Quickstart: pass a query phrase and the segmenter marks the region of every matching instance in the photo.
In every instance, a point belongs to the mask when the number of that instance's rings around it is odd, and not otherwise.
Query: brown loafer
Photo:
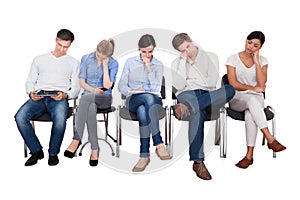
[[[146,162],[145,162],[141,159],[140,158],[137,164],[136,164],[132,170],[134,172],[140,172],[144,171],[147,166],[149,163],[150,162],[150,158],[147,158]]]
[[[268,143],[267,145],[269,149],[271,149],[275,152],[279,152],[284,150],[287,148],[281,144],[275,139],[274,140],[272,143]]]
[[[174,112],[175,117],[180,120],[188,120],[190,116],[190,112],[188,106],[182,103],[177,103],[179,104],[176,104],[173,106]]]
[[[161,148],[155,150],[157,151],[155,151],[158,157],[162,160],[168,160],[172,158],[167,151],[165,147],[161,147]]]
[[[240,168],[245,169],[249,167],[249,166],[253,164],[253,159],[249,159],[246,157],[245,157],[237,163],[236,166]]]
[[[193,169],[196,173],[196,175],[200,178],[204,180],[211,180],[212,178],[212,177],[206,167],[204,163],[205,162],[201,162],[197,163],[194,163],[193,165]]]

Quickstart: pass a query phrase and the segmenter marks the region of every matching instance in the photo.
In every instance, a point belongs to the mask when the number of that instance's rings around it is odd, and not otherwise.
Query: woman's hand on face
[[[108,64],[109,58],[108,57],[104,59],[103,59],[102,63],[104,67],[104,68],[108,68]]]
[[[251,56],[253,56],[253,60],[255,64],[259,64],[259,50],[256,51],[252,53],[254,54]]]
[[[144,65],[149,66],[150,66],[150,59],[146,57],[142,57],[142,61]]]

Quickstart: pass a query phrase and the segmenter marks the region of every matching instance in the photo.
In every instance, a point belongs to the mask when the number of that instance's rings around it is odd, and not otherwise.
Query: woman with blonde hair
[[[81,96],[75,120],[75,131],[72,142],[64,153],[65,157],[73,158],[77,150],[80,145],[84,130],[85,124],[87,125],[88,135],[88,139],[91,144],[91,148],[92,150],[89,162],[90,166],[97,166],[98,163],[99,149],[97,131],[97,108],[103,109],[111,107],[112,101],[112,89],[116,80],[116,76],[118,69],[118,62],[112,57],[115,45],[113,39],[103,40],[97,45],[96,51],[83,56],[81,60],[79,79],[81,86],[84,90]]]

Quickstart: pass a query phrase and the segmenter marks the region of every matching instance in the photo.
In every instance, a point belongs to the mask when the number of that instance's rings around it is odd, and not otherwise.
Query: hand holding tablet
[[[38,92],[37,91],[36,96],[57,96],[57,92],[59,91],[48,91],[42,90]]]

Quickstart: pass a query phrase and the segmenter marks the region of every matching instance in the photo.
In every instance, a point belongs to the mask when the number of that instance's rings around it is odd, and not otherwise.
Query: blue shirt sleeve
[[[88,55],[86,55],[82,56],[82,57],[80,65],[80,69],[79,78],[81,78],[85,80],[87,79],[87,67],[86,62]]]

